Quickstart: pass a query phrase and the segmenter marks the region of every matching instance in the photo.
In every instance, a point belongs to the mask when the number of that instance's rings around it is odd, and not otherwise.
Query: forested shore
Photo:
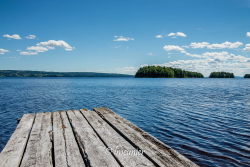
[[[121,74],[111,73],[105,73],[87,72],[55,72],[37,71],[31,71],[13,70],[0,70],[0,77],[132,77],[132,75]]]

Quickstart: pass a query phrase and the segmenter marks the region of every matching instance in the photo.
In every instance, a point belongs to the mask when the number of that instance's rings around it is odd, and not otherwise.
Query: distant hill
[[[234,74],[233,73],[225,72],[212,72],[209,77],[210,78],[234,78]]]
[[[31,71],[13,70],[0,70],[0,77],[134,77],[131,75],[121,74],[109,73],[105,73],[87,72],[55,72],[37,71]]]
[[[177,68],[168,67],[156,66],[144,66],[146,67],[141,67],[137,72],[135,76],[137,78],[202,78],[204,77],[201,73],[189,71],[184,70]]]

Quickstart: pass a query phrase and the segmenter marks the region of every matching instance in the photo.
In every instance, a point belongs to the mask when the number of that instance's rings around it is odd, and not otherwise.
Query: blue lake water
[[[189,158],[201,166],[250,166],[250,79],[146,79],[124,78],[2,78],[0,81],[0,151],[4,147],[10,136],[16,127],[16,119],[21,117],[24,113],[37,112],[47,112],[61,110],[100,107],[104,106],[110,108],[114,111],[167,144]]]

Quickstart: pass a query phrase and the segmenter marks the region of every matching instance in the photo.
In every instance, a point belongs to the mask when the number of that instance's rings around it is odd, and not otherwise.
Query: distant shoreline
[[[99,77],[113,78],[117,77],[116,78],[122,77],[123,79],[124,77],[133,78],[136,76],[134,75],[125,74],[111,73],[107,73],[89,72],[57,72],[39,71],[20,70],[0,70],[0,78],[71,78],[75,77],[76,78],[88,77],[92,78]],[[141,77],[144,78],[161,78],[165,79],[163,78],[165,77]],[[243,77],[239,76],[235,76],[235,79],[240,78],[240,79],[243,78],[244,80],[244,75]],[[222,79],[224,78],[209,78],[211,79]],[[178,78],[181,79],[193,79],[191,78]],[[204,77],[204,79],[208,79],[209,77]],[[165,78],[166,79],[171,79],[169,78]],[[172,79],[176,78],[178,77],[175,77]]]
[[[41,77],[39,78],[46,77],[134,77],[133,75],[123,74],[111,73],[107,73],[89,72],[55,72],[39,71],[35,71],[17,70],[0,70],[0,78],[5,77]]]

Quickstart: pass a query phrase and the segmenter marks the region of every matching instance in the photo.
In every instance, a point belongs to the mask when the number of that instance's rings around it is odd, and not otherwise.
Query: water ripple
[[[29,112],[44,112],[71,109],[100,107],[105,106],[110,108],[125,118],[131,121],[141,128],[158,138],[195,162],[201,166],[214,167],[224,166],[233,167],[245,167],[250,166],[250,93],[250,80],[242,79],[145,79],[123,78],[0,78],[0,150],[3,148],[16,126],[16,119]]]

